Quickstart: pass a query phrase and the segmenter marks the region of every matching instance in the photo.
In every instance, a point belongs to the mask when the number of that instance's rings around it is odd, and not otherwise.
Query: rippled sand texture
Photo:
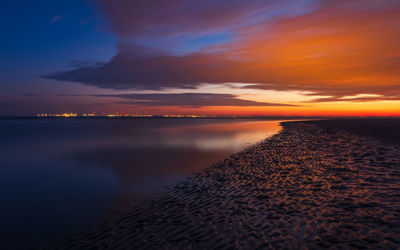
[[[70,237],[62,244],[66,248],[98,248],[109,249],[123,248],[127,249],[172,248],[184,249],[195,248],[238,248],[249,249],[273,247],[295,249],[330,247],[359,248],[369,247],[376,248],[400,248],[400,151],[394,147],[381,144],[377,141],[325,128],[321,128],[309,123],[285,123],[282,133],[214,165],[201,173],[189,177],[163,194],[125,212],[116,215],[95,230]]]

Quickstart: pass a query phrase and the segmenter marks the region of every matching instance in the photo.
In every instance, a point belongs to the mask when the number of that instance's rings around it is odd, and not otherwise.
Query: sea
[[[150,119],[81,119],[72,118],[68,119],[0,119],[0,214],[1,218],[0,249],[23,249],[36,248],[42,244],[98,224],[113,212],[161,192],[186,176],[211,166],[212,164],[267,138],[279,132],[281,128],[279,120],[240,119]]]

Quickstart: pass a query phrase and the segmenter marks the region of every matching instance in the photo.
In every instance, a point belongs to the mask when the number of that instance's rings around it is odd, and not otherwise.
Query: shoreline
[[[66,238],[57,245],[56,249],[87,248],[229,248],[294,248],[349,247],[397,248],[400,244],[400,193],[400,150],[375,139],[355,135],[310,121],[311,122],[283,122],[281,132],[184,179],[161,194],[141,204],[115,214],[96,228]]]

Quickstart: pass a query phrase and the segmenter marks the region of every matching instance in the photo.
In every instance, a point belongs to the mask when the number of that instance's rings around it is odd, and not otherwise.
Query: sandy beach
[[[399,120],[378,120],[370,122],[366,120],[340,120],[336,121],[285,122],[280,133],[266,140],[186,178],[155,197],[116,213],[96,228],[69,236],[50,248],[59,249],[217,249],[263,249],[267,248],[288,249],[353,248],[396,249],[400,248],[400,150],[398,136]]]

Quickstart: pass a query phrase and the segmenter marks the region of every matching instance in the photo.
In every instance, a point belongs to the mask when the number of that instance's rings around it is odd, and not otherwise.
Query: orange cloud
[[[241,5],[236,5],[234,11],[225,13],[222,19],[215,16],[216,10],[225,9],[223,4],[198,10],[185,9],[187,17],[191,11],[196,14],[195,27],[203,32],[216,26],[220,29],[229,28],[235,35],[233,41],[216,46],[210,46],[193,54],[173,55],[167,52],[155,52],[144,55],[138,52],[143,50],[136,47],[121,47],[119,53],[109,63],[99,66],[85,67],[66,72],[61,72],[48,76],[55,79],[80,82],[105,88],[126,89],[135,89],[196,88],[202,83],[217,84],[230,82],[237,83],[252,83],[251,88],[283,91],[288,90],[308,91],[310,95],[327,96],[316,101],[320,103],[329,101],[331,106],[343,101],[343,97],[361,95],[375,95],[371,99],[344,100],[348,102],[369,101],[375,103],[384,100],[391,100],[393,104],[384,106],[392,112],[400,99],[400,2],[389,0],[351,0],[345,1],[337,0],[319,1],[310,11],[299,15],[278,17],[250,24],[246,18],[249,13],[255,13],[249,8],[244,9],[247,14],[240,15]],[[185,23],[179,31],[181,18],[168,15],[167,29],[179,27],[173,33],[190,32],[191,22]],[[122,29],[123,37],[127,34],[136,35],[143,27],[135,26],[131,34],[129,22],[124,19],[115,17],[113,24]],[[168,6],[168,11],[181,10],[180,5],[193,2],[180,0]],[[157,26],[161,22],[159,18],[152,16]],[[363,111],[360,105],[351,111]],[[163,9],[157,9],[157,13],[163,16]],[[274,108],[279,111],[294,108]],[[212,22],[206,18],[212,14]],[[255,7],[259,7],[261,2],[257,1]],[[365,109],[371,107],[363,102]],[[330,106],[323,107],[330,110]],[[247,25],[238,25],[242,22]],[[239,22],[235,27],[234,22]]]
[[[326,6],[312,13],[296,17],[278,20],[273,24],[266,25],[242,44],[238,44],[233,51],[248,63],[240,66],[240,71],[244,74],[252,74],[251,82],[269,83],[296,88],[314,90],[320,94],[337,95],[363,93],[373,93],[388,94],[393,90],[399,93],[400,83],[400,48],[397,44],[400,44],[400,7],[365,9],[351,9],[345,4]],[[381,1],[383,6],[385,1]],[[341,90],[346,90],[343,94]]]

